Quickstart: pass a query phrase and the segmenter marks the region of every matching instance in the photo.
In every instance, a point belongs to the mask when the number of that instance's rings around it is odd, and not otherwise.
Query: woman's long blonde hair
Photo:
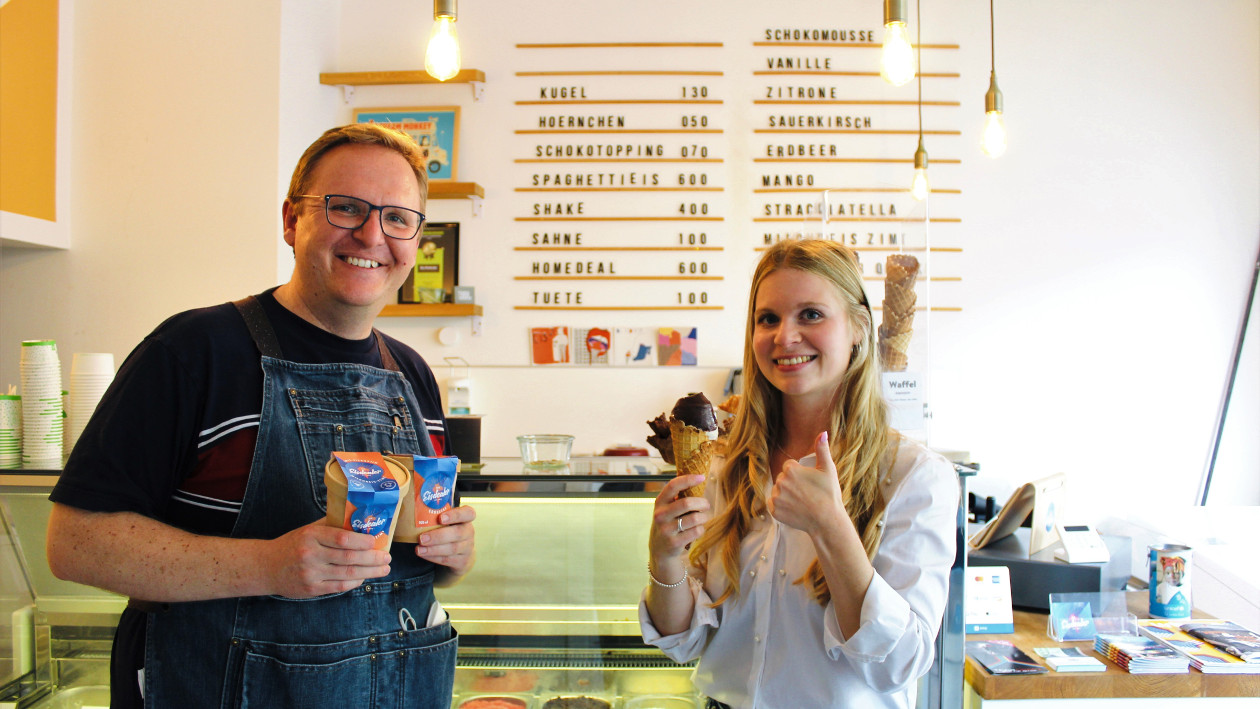
[[[766,509],[765,493],[769,490],[771,449],[782,424],[782,397],[759,370],[752,347],[757,295],[767,275],[782,269],[795,269],[816,275],[833,284],[845,308],[851,330],[860,335],[835,397],[828,429],[831,453],[841,486],[849,493],[845,509],[853,521],[869,557],[873,558],[880,541],[880,522],[885,506],[878,484],[880,464],[890,441],[887,408],[882,396],[873,318],[862,287],[862,270],[853,251],[831,240],[810,239],[780,241],[765,252],[754,272],[748,307],[740,409],[725,445],[726,462],[715,480],[724,504],[690,552],[691,564],[705,570],[707,551],[716,550],[727,582],[724,593],[714,602],[714,607],[739,594],[740,547],[755,518]],[[806,584],[819,604],[826,605],[831,595],[817,558],[797,583]]]

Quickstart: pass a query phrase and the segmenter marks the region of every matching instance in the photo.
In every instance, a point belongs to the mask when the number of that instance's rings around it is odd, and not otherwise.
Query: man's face
[[[323,199],[306,198],[294,204],[286,202],[283,209],[285,241],[294,248],[296,264],[292,284],[307,307],[318,314],[322,311],[333,312],[349,307],[377,306],[393,296],[413,267],[416,256],[416,241],[389,238],[382,232],[378,210],[372,210],[366,222],[357,229],[336,228],[326,220]],[[425,206],[415,174],[402,156],[393,150],[377,145],[346,144],[326,152],[313,171],[308,193],[314,195],[338,194],[356,197],[375,205],[392,205],[423,211]]]

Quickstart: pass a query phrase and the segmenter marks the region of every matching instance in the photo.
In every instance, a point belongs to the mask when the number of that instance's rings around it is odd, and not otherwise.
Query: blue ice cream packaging
[[[334,452],[325,468],[325,481],[328,493],[325,521],[329,525],[374,536],[376,549],[387,549],[393,540],[406,500],[410,497],[411,477],[409,470],[376,452]]]
[[[444,526],[439,521],[441,515],[454,507],[454,493],[460,461],[457,457],[432,457],[420,455],[394,455],[386,458],[407,468],[411,475],[411,488],[400,510],[401,519],[394,536],[395,541],[408,542],[418,542],[422,533]]]

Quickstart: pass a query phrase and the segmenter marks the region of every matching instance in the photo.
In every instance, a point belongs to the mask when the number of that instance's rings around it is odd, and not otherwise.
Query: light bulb
[[[997,158],[1005,152],[1007,146],[1006,133],[1002,112],[996,111],[991,111],[986,113],[982,135],[982,148],[985,154],[992,158]]]
[[[921,136],[914,157],[914,164],[915,168],[911,191],[912,196],[917,200],[921,201],[926,199],[930,191],[930,186],[928,176],[928,156]]]
[[[914,78],[916,69],[913,49],[906,30],[906,22],[894,20],[886,23],[881,62],[881,75],[886,81],[894,86],[902,86]]]
[[[914,174],[911,190],[912,196],[917,200],[922,201],[926,199],[930,191],[930,186],[926,168],[916,168]]]
[[[425,57],[425,71],[439,81],[446,81],[456,76],[460,70],[461,64],[460,50],[455,26],[456,22],[454,17],[442,15],[436,17],[430,35]]]
[[[1003,96],[997,85],[995,72],[991,72],[991,83],[985,97],[985,105],[986,115],[982,135],[982,149],[988,157],[996,158],[1002,155],[1006,150],[1007,142],[1003,113]]]

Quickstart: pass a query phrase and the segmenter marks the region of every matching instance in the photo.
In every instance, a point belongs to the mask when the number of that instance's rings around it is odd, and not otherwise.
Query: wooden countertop
[[[1103,673],[1061,673],[1052,671],[1036,675],[993,675],[969,655],[965,659],[964,678],[981,698],[993,700],[1064,698],[1217,697],[1260,697],[1260,675],[1206,675],[1192,668],[1185,674],[1130,674],[1094,651],[1092,642],[1057,643],[1046,634],[1047,613],[1016,610],[1014,614],[1015,633],[1011,634],[967,634],[966,640],[997,640],[1011,642],[1037,660],[1042,660],[1032,650],[1038,647],[1076,647],[1108,664]],[[1143,592],[1128,592],[1129,609],[1139,618],[1147,617],[1147,593]],[[1194,617],[1208,617],[1196,612]]]

